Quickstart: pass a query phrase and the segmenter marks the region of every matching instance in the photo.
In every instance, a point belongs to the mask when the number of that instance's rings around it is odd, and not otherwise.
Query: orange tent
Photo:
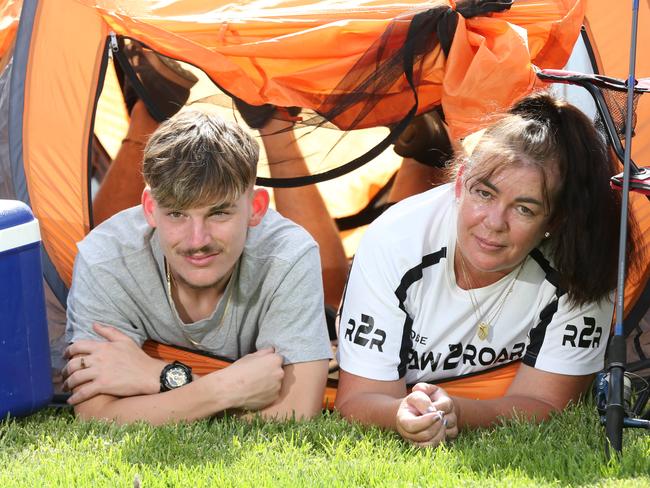
[[[585,32],[592,50],[595,72],[622,79],[627,79],[629,72],[631,31],[632,25],[632,2],[617,4],[615,11],[607,0],[590,0],[587,7],[587,17],[585,23]],[[646,96],[640,99],[637,107],[635,133],[632,143],[632,159],[640,166],[650,166],[650,97]],[[639,26],[637,34],[636,78],[650,78],[650,54],[645,47],[650,45],[650,30],[646,27],[650,21],[650,2],[639,2]],[[647,233],[650,228],[650,205],[647,199],[639,194],[630,194],[631,210],[636,216],[643,231]],[[630,277],[626,286],[625,303],[626,311],[640,296],[648,278],[646,270],[646,276],[635,283],[636,277]],[[650,252],[648,246],[649,238],[646,242],[646,253]]]
[[[438,45],[422,55],[418,82],[419,112],[442,104],[451,127],[460,135],[478,127],[484,114],[503,107],[533,89],[536,81],[530,60],[544,67],[561,67],[567,59],[581,23],[584,10],[584,0],[520,0],[509,11],[470,19],[453,14],[454,3],[437,1],[392,4],[383,0],[299,1],[235,4],[211,0],[182,0],[166,2],[102,0],[24,0],[14,50],[6,49],[17,24],[17,1],[5,0],[0,5],[4,60],[12,55],[9,112],[10,153],[16,197],[29,202],[40,223],[45,246],[48,282],[62,299],[70,282],[76,244],[91,228],[88,158],[94,115],[108,59],[111,32],[140,41],[157,51],[200,68],[221,88],[253,104],[269,102],[282,106],[296,105],[320,111],[343,77],[358,69],[381,39],[389,53],[395,53],[404,42],[411,21],[416,15],[436,9],[451,13],[457,23],[448,58]],[[390,124],[403,118],[414,102],[413,94],[404,76],[398,76],[369,114],[354,127]],[[332,121],[342,128],[347,128],[359,107],[353,107]],[[362,66],[363,78],[376,66]]]
[[[613,76],[626,77],[631,10],[604,0],[517,0],[509,10],[470,18],[459,16],[455,0],[415,0],[407,2],[384,0],[291,0],[227,2],[220,0],[181,0],[161,2],[133,0],[0,0],[0,197],[19,199],[29,204],[40,222],[45,251],[43,259],[46,279],[60,301],[65,304],[77,243],[92,227],[90,176],[91,145],[97,107],[111,51],[111,35],[138,40],[160,53],[197,67],[224,91],[253,104],[271,103],[281,106],[300,106],[326,116],[337,127],[344,130],[396,124],[413,109],[420,113],[441,105],[453,133],[459,137],[482,126],[485,115],[508,106],[518,98],[543,84],[535,77],[533,64],[543,68],[562,68],[568,59],[586,14],[588,38],[600,71]],[[641,100],[633,154],[639,165],[650,160],[650,120],[647,100]],[[413,39],[418,42],[413,51],[413,87],[409,83],[403,64],[407,44]],[[650,74],[650,57],[640,48],[636,71],[641,75]],[[337,113],[337,101],[354,89],[361,99]],[[375,90],[378,71],[397,71],[385,80],[379,97]],[[648,46],[649,29],[640,29],[639,46]],[[640,6],[640,19],[647,19],[650,11],[646,2]],[[408,31],[416,19],[422,27],[416,33]]]

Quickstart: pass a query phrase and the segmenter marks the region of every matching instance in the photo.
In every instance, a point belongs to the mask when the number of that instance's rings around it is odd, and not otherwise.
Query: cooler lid
[[[4,200],[0,199],[0,253],[40,241],[40,232],[38,222],[34,217],[30,208],[22,202],[13,200]]]
[[[0,199],[0,230],[27,223],[34,220],[34,217],[32,212],[28,205],[20,201],[12,200]]]

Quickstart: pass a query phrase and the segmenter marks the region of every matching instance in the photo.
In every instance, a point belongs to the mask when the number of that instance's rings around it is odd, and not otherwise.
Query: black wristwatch
[[[174,361],[174,362],[165,366],[162,370],[160,377],[160,392],[164,392],[186,385],[192,381],[192,369],[188,366],[178,361]]]

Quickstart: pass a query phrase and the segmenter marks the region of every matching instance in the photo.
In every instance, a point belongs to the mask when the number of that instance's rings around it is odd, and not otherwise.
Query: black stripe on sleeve
[[[529,254],[537,263],[545,273],[545,279],[555,287],[556,291],[554,300],[544,307],[539,316],[539,322],[529,331],[530,341],[523,359],[523,363],[534,368],[543,343],[548,326],[558,309],[560,297],[566,293],[559,286],[559,272],[551,266],[549,262],[543,255],[539,249],[535,249]]]
[[[348,271],[344,287],[342,294],[342,298],[337,312],[337,318],[339,321],[342,314],[342,312],[344,307],[348,284],[349,284],[349,280],[351,275],[352,267],[354,264],[354,257],[353,257],[348,268]]]
[[[403,328],[403,332],[400,350],[400,362],[398,366],[398,374],[400,379],[405,376],[408,362],[408,353],[412,347],[411,332],[413,320],[405,308],[405,304],[408,288],[414,283],[422,279],[424,267],[425,268],[439,263],[441,259],[446,258],[447,254],[447,248],[443,247],[436,252],[424,256],[420,264],[408,270],[403,276],[398,287],[394,292],[399,302],[399,308],[404,312],[406,316]]]
[[[546,258],[538,248],[536,248],[531,251],[529,255],[542,269],[545,273],[545,279],[549,282],[558,290],[560,289],[560,276],[558,271],[550,265],[549,261]],[[564,290],[558,294],[556,293],[558,297],[564,294]]]

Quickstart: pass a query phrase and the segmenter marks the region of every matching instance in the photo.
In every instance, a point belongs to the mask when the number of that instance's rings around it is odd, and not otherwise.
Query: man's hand
[[[160,388],[160,374],[165,363],[150,357],[129,337],[113,327],[93,323],[93,330],[108,341],[79,340],[66,349],[64,355],[69,361],[62,371],[65,380],[63,388],[74,392],[67,402],[73,405],[81,403],[99,394],[104,394],[122,397],[158,393]]]
[[[396,416],[396,430],[405,439],[420,447],[436,446],[447,438],[452,439],[458,435],[457,420],[453,401],[442,388],[425,383],[418,383],[413,388],[411,393],[402,400]]]
[[[223,371],[232,380],[231,393],[235,395],[233,402],[233,407],[248,410],[259,410],[271,404],[278,399],[284,376],[283,363],[283,358],[271,348],[266,348],[242,357]]]

